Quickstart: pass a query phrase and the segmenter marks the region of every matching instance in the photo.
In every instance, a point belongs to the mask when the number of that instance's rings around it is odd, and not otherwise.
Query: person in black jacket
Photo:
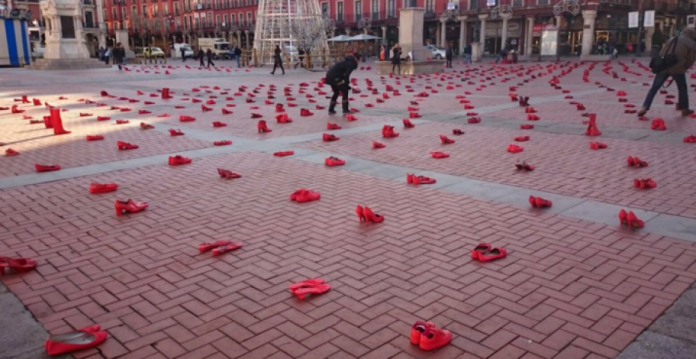
[[[330,68],[325,77],[325,83],[331,86],[333,93],[328,111],[330,115],[336,114],[335,109],[339,93],[342,95],[342,110],[344,115],[352,114],[349,109],[349,102],[348,98],[350,89],[350,74],[358,67],[358,63],[360,59],[360,54],[356,52],[346,57],[343,61],[336,64]]]
[[[394,74],[394,69],[398,67],[399,73],[400,76],[401,72],[400,66],[401,60],[401,56],[402,52],[400,47],[399,44],[395,44],[392,50],[393,54],[391,59],[392,67],[392,74]]]
[[[281,54],[281,50],[279,46],[277,44],[274,50],[274,64],[273,71],[270,73],[274,75],[276,68],[279,67],[283,72],[284,76],[285,72],[282,62]]]
[[[236,58],[238,68],[241,68],[241,62],[242,50],[238,47],[240,46],[236,46],[234,50],[234,54]]]
[[[446,67],[448,68],[452,68],[453,54],[453,49],[451,45],[449,45],[446,50]]]
[[[202,67],[204,67],[205,63],[204,64],[205,53],[202,48],[199,47],[199,50],[197,56],[199,60],[200,64],[199,66]]]
[[[114,61],[114,63],[118,65],[119,70],[123,69],[122,68],[122,64],[124,63],[125,54],[125,50],[121,42],[120,42],[113,48],[112,52]]]
[[[213,53],[211,49],[207,49],[206,53],[207,61],[207,67],[214,66],[216,66],[215,65],[212,60],[213,58]]]

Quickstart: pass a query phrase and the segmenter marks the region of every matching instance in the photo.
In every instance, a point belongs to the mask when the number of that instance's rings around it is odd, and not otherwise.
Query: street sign
[[[650,11],[645,11],[644,20],[644,26],[647,27],[654,27],[655,25],[655,11],[653,10],[648,10]]]
[[[631,28],[637,28],[639,25],[639,12],[629,12],[629,16],[628,18],[629,22],[628,27]]]

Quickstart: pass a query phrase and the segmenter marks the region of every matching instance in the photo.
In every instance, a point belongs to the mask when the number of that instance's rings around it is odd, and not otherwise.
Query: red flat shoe
[[[274,156],[281,157],[287,156],[294,155],[294,151],[279,151],[281,152],[276,152],[275,151]]]
[[[233,114],[233,111],[231,111],[225,108],[222,108],[221,111],[223,115],[232,114]]]
[[[686,136],[683,140],[684,143],[696,143],[696,136],[692,135]]]
[[[170,136],[174,137],[175,136],[182,136],[185,134],[179,129],[169,129]]]
[[[411,344],[416,345],[420,345],[422,334],[429,328],[434,327],[434,323],[428,322],[418,321],[413,324],[411,332],[410,339]]]
[[[107,332],[103,331],[89,332],[85,330],[79,330],[79,331],[53,336],[49,337],[44,344],[48,355],[55,356],[76,351],[94,347],[104,342],[108,336]]]
[[[331,123],[327,123],[327,130],[338,130],[342,129],[342,127],[336,124]]]
[[[194,117],[184,115],[180,115],[179,120],[181,122],[192,122],[196,120]]]
[[[462,135],[465,133],[460,129],[453,129],[452,131],[453,135]]]
[[[111,119],[110,117],[102,116],[98,116],[97,119],[97,121],[107,121]]]
[[[530,195],[529,200],[530,204],[535,208],[549,208],[552,206],[552,202],[548,200],[542,199],[544,198],[531,196]]]
[[[382,131],[382,136],[386,138],[394,138],[399,136],[399,133],[396,133],[394,130],[394,126],[384,125]]]
[[[37,172],[45,172],[56,171],[61,169],[61,166],[57,165],[45,165],[35,164],[35,168]]]
[[[92,194],[98,194],[112,192],[117,190],[118,188],[118,184],[113,183],[105,184],[95,183],[91,183],[89,188],[89,192]]]
[[[490,252],[484,253],[480,253],[479,256],[478,260],[482,262],[487,262],[492,261],[498,259],[505,258],[507,255],[507,251],[503,248],[494,248],[489,251]]]
[[[520,129],[524,130],[533,129],[535,128],[534,125],[528,124],[522,124],[521,126],[520,124]]]
[[[540,119],[541,118],[537,115],[533,114],[528,114],[527,116],[527,120],[530,121],[539,121]]]
[[[357,121],[357,117],[355,115],[351,114],[346,114],[348,115],[345,115],[346,120],[350,122]]]
[[[224,140],[220,141],[216,141],[212,143],[216,146],[222,146],[231,145],[232,143],[232,141],[228,140]]]
[[[368,224],[369,222],[376,223],[380,223],[384,221],[385,217],[379,214],[375,214],[369,207],[365,206],[363,210],[364,215],[367,220]]]
[[[168,164],[171,166],[175,166],[187,164],[189,164],[193,161],[189,158],[187,158],[180,155],[175,155],[177,156],[170,156],[168,160]]]
[[[125,120],[121,119],[120,120],[116,120],[116,124],[128,124],[129,122],[129,120]]]
[[[331,288],[330,284],[325,283],[320,284],[316,284],[309,287],[303,287],[293,290],[291,292],[301,300],[304,300],[307,295],[319,295],[328,292]]]
[[[226,127],[228,125],[225,123],[223,123],[219,121],[214,121],[213,123],[213,127],[218,128],[222,127]]]
[[[116,213],[117,216],[121,216],[124,212],[127,213],[136,213],[144,210],[148,207],[148,203],[144,202],[136,202],[131,199],[126,200],[128,201],[123,201],[116,199],[114,202]]]
[[[530,137],[528,136],[519,136],[514,138],[514,140],[518,142],[524,142],[529,141]]]
[[[441,135],[439,136],[442,144],[451,144],[455,143],[455,140],[450,139],[443,135]]]
[[[311,116],[314,114],[310,111],[306,109],[301,109],[300,114],[300,116],[304,117]]]
[[[309,279],[299,282],[291,284],[289,287],[290,290],[293,291],[303,288],[307,288],[323,284],[326,280],[319,278],[315,279]]]
[[[228,252],[236,250],[242,247],[242,243],[237,243],[229,242],[228,244],[214,248],[212,254],[213,256],[217,256]]]
[[[437,182],[436,179],[430,178],[425,176],[421,176],[411,175],[411,182],[408,182],[415,185],[426,184],[434,184]]]
[[[339,140],[340,138],[332,134],[328,134],[324,133],[322,137],[323,142],[331,142]]]
[[[290,196],[291,200],[301,203],[319,200],[321,195],[317,192],[311,191],[304,189],[300,189],[294,193]]]
[[[481,122],[481,119],[477,117],[472,117],[467,120],[467,123],[472,124],[477,124]]]
[[[431,156],[436,159],[442,159],[450,157],[449,153],[437,151],[432,151],[434,152],[430,152]]]
[[[143,122],[141,122],[140,125],[140,129],[143,130],[147,130],[154,129],[154,127],[153,125],[147,124]]]
[[[259,120],[258,124],[257,125],[257,129],[258,133],[268,133],[273,131],[267,127],[267,124],[265,120]],[[253,116],[252,117],[253,119]]]
[[[94,114],[88,113],[79,113],[79,117],[88,117],[93,115]]]
[[[277,123],[284,124],[291,123],[293,122],[291,118],[289,117],[287,113],[282,113],[284,114],[277,115],[276,118]]]
[[[5,156],[16,156],[20,154],[19,152],[11,148],[7,148],[5,152]]]
[[[201,105],[202,112],[208,112],[213,110],[213,109],[204,105]]]
[[[23,272],[28,271],[36,267],[37,262],[33,260],[25,258],[20,258],[0,257],[0,274],[8,274],[14,272]]]
[[[330,157],[325,159],[325,165],[331,167],[337,166],[341,166],[345,164],[345,160],[342,160],[338,158],[334,157]]]
[[[403,119],[403,123],[405,128],[413,128],[416,126],[408,119]]]
[[[230,171],[225,169],[222,169],[218,168],[217,170],[221,178],[226,179],[230,179],[241,178],[241,175]]]
[[[151,114],[151,111],[147,110],[139,110],[138,113],[140,115]]]
[[[452,339],[452,333],[447,330],[443,330],[433,327],[429,327],[431,328],[427,328],[421,336],[420,345],[419,345],[422,350],[429,351],[435,350],[440,348],[450,343]]]
[[[472,250],[471,255],[472,259],[479,259],[479,255],[487,253],[491,251],[492,247],[489,243],[480,243]]]
[[[140,148],[138,147],[140,146],[129,143],[121,141],[117,141],[117,145],[118,149],[122,151],[125,150],[130,150]]]
[[[518,153],[523,152],[524,148],[523,148],[520,146],[513,144],[509,144],[507,151],[511,153]]]

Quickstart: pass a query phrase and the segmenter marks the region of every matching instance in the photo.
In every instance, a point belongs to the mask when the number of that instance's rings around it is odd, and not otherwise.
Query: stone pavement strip
[[[21,153],[0,160],[0,226],[0,255],[32,257],[40,262],[35,272],[1,277],[10,292],[0,294],[12,326],[0,325],[0,343],[15,349],[1,358],[39,357],[45,336],[99,323],[111,337],[98,348],[74,353],[75,358],[618,358],[694,357],[693,312],[696,275],[696,208],[693,147],[681,138],[696,132],[696,120],[677,118],[668,102],[676,90],[659,96],[650,114],[666,119],[669,131],[657,132],[625,111],[615,93],[622,89],[631,103],[639,104],[649,76],[637,63],[617,61],[605,64],[529,64],[514,66],[477,65],[434,76],[396,79],[358,70],[354,75],[363,94],[352,94],[359,121],[348,122],[314,107],[326,101],[315,84],[322,74],[291,70],[283,77],[266,75],[264,69],[188,68],[132,67],[131,71],[93,70],[89,76],[74,76],[75,72],[0,70],[1,107],[23,94],[66,108],[62,119],[72,134],[57,136],[19,116],[0,111],[0,140]],[[455,334],[451,344],[431,354],[409,344],[410,325],[418,319],[431,321]],[[291,297],[286,285],[309,277],[322,277],[333,287],[328,293],[301,301]],[[471,260],[470,251],[481,240],[508,249],[508,258],[486,264]],[[197,244],[227,238],[244,243],[240,250],[217,257],[198,253]],[[579,102],[598,115],[602,137],[585,138],[583,118],[569,102]],[[144,213],[114,217],[113,198],[128,198],[151,203]],[[647,226],[634,232],[619,228],[616,214],[621,207],[634,210]],[[359,202],[386,216],[384,224],[359,225],[353,210]],[[528,96],[542,120],[527,123],[523,109],[508,99],[509,91]],[[286,197],[301,186],[321,192],[320,202],[292,204]],[[114,194],[88,195],[89,182],[117,182],[121,187]],[[437,178],[437,185],[415,187],[403,183],[407,172]],[[523,154],[508,154],[503,149],[518,135],[530,135]],[[646,192],[631,188],[633,178],[653,177],[659,186]],[[528,208],[528,195],[551,199],[554,207],[541,211]],[[284,103],[293,124],[275,124],[274,102]],[[338,142],[320,142],[327,122],[339,123]],[[638,171],[624,166],[627,155],[638,155],[651,165]],[[260,113],[274,132],[258,135],[251,113]],[[193,159],[192,165],[167,167],[166,158],[177,153]],[[65,165],[61,172],[33,173],[33,163]],[[536,171],[520,175],[512,169],[518,159],[537,165]],[[217,178],[215,167],[242,173],[242,178],[228,181]],[[382,139],[378,132],[387,123],[402,133],[397,139]],[[348,161],[340,168],[325,168],[324,158],[334,155]],[[136,143],[142,148],[121,152],[115,150],[116,139]],[[40,118],[48,112],[42,107],[20,106],[29,117]],[[401,119],[419,111],[415,129],[402,129]],[[169,86],[175,93],[174,100],[159,100],[156,90]],[[448,151],[452,158],[436,161],[427,155],[434,150]],[[564,94],[547,84],[552,75],[560,75]],[[589,141],[607,142],[607,150],[590,151]],[[444,134],[456,140],[456,144],[441,146],[436,136]],[[277,85],[276,98],[264,105],[271,82]],[[86,134],[105,134],[105,141],[84,142]],[[296,155],[279,159],[271,153],[293,149]],[[370,150],[372,140],[387,143],[386,149]],[[179,123],[178,115],[196,116],[196,122]],[[156,126],[151,132],[137,129],[140,121]],[[186,136],[169,137],[169,128],[180,128]],[[232,146],[214,147],[212,141],[233,140]],[[300,117],[300,107],[316,112],[312,117]],[[462,128],[467,134],[452,137],[451,128]],[[226,121],[228,127],[212,128],[211,121]],[[468,125],[467,118],[478,115],[483,122]],[[535,124],[535,130],[520,131],[523,123]],[[109,106],[129,107],[127,112],[111,111]],[[115,125],[115,119],[130,119],[130,124]],[[214,111],[200,112],[207,100]],[[111,121],[96,121],[95,116],[110,116]],[[223,105],[234,114],[219,115]],[[388,84],[402,93],[383,91]],[[100,108],[83,100],[107,103]],[[98,96],[105,89],[115,98]],[[293,93],[281,98],[284,87]]]

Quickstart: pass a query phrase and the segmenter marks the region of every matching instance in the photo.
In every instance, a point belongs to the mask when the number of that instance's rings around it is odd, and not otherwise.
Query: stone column
[[[583,28],[582,43],[582,47],[581,58],[587,57],[591,54],[591,50],[594,43],[595,21],[597,14],[597,10],[583,10],[582,13],[584,24]]]
[[[649,53],[652,47],[652,37],[654,33],[655,29],[655,27],[649,27],[645,28],[645,40],[646,52]]]
[[[507,18],[503,18],[502,30],[501,39],[501,49],[505,47],[506,45],[507,40],[508,20]]]
[[[459,46],[460,54],[463,54],[466,43],[467,29],[467,16],[461,16],[457,19],[460,21],[460,31]]]
[[[555,19],[555,24],[559,31],[560,31],[561,24],[562,20],[562,16],[556,16]]]
[[[480,31],[479,35],[479,39],[474,39],[479,41],[478,43],[472,44],[472,61],[480,61],[483,55],[485,45],[486,27],[486,19],[488,18],[488,14],[483,14],[478,16],[481,23]]]
[[[106,26],[103,17],[103,4],[101,0],[96,0],[97,9],[96,10],[96,14],[93,14],[96,18],[99,30],[98,40],[99,44],[99,47],[103,47],[106,48],[106,38],[105,40]]]
[[[247,30],[244,31],[245,34],[246,48],[251,51],[249,40],[249,31]]]
[[[447,20],[445,19],[441,19],[440,22],[441,22],[440,39],[440,45],[441,47],[445,47],[447,46],[446,39],[446,26]]]
[[[241,32],[237,30],[236,32],[235,30],[235,32],[237,39],[237,47],[238,45],[241,49],[242,44],[241,41]]]
[[[385,44],[387,43],[387,26],[383,26],[381,27],[382,33],[382,43]]]

